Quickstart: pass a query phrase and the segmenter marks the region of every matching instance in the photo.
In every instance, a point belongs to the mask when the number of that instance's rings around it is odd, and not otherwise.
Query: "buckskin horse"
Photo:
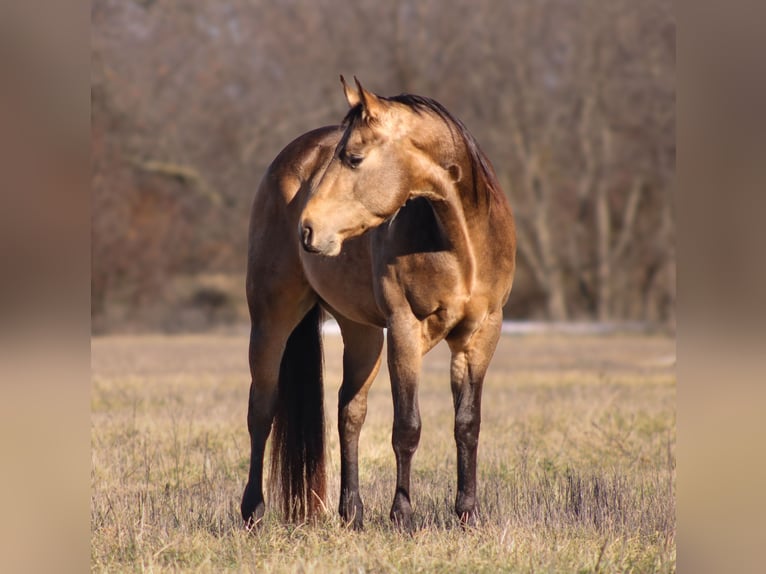
[[[338,421],[341,455],[340,517],[357,530],[364,524],[358,477],[358,437],[366,415],[368,390],[380,367],[385,331],[394,413],[392,440],[396,461],[396,486],[390,517],[398,527],[410,532],[413,526],[410,485],[411,461],[419,442],[421,427],[417,390],[422,356],[445,338],[451,351],[451,387],[455,411],[454,433],[457,449],[457,490],[455,510],[463,524],[476,521],[476,470],[483,380],[500,335],[503,306],[510,293],[515,265],[516,238],[512,213],[491,165],[466,127],[435,100],[413,95],[382,97],[365,90],[355,77],[355,88],[340,78],[350,109],[341,125],[316,129],[297,138],[278,155],[266,172],[255,195],[250,221],[246,289],[252,325],[249,346],[251,382],[247,420],[251,443],[251,463],[240,510],[248,528],[261,521],[264,514],[263,467],[266,440],[272,433],[270,493],[288,520],[305,520],[326,506],[321,331],[324,310],[336,318],[344,342],[342,383],[339,392]]]

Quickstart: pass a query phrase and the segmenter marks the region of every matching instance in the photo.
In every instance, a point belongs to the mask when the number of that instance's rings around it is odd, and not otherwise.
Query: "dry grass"
[[[247,471],[248,441],[245,423],[247,387],[246,336],[155,337],[101,337],[93,340],[91,509],[93,570],[150,571],[398,572],[407,571],[460,572],[675,572],[675,377],[673,371],[674,342],[669,338],[641,336],[589,337],[503,337],[485,385],[482,434],[479,455],[481,521],[475,529],[462,531],[453,515],[455,464],[447,349],[440,345],[426,358],[420,394],[424,430],[413,468],[413,495],[418,529],[412,538],[392,530],[387,517],[393,493],[394,459],[390,443],[392,408],[386,372],[382,372],[370,393],[369,415],[360,441],[362,495],[366,506],[366,530],[360,534],[345,530],[336,516],[339,459],[334,413],[340,370],[340,343],[338,337],[326,337],[326,361],[330,472],[328,512],[316,525],[288,525],[267,513],[265,526],[256,536],[242,531],[238,507]]]

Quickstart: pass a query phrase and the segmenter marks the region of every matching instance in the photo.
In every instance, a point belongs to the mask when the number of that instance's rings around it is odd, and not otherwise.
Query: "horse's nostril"
[[[309,247],[311,243],[311,239],[312,237],[313,231],[310,225],[304,225],[302,231],[302,242],[305,247]]]

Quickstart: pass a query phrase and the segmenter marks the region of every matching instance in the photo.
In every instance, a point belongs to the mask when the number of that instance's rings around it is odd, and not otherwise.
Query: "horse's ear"
[[[361,99],[358,91],[348,85],[345,80],[342,74],[340,76],[340,80],[343,86],[345,96],[349,105],[349,107],[353,108],[361,102]]]
[[[354,75],[354,79],[357,86],[359,95],[363,108],[363,117],[367,120],[376,120],[381,114],[384,108],[385,104],[379,97],[363,88],[358,79]]]

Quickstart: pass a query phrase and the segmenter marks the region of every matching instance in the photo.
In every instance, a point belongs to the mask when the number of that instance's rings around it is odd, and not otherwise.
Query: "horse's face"
[[[350,122],[325,172],[304,207],[298,230],[303,246],[307,251],[332,256],[340,253],[343,242],[381,224],[401,207],[409,197],[411,171],[407,166],[408,156],[407,147],[408,113],[395,104],[381,100],[359,86],[359,91],[355,92],[343,83],[350,106],[361,105],[361,114],[356,120]]]

